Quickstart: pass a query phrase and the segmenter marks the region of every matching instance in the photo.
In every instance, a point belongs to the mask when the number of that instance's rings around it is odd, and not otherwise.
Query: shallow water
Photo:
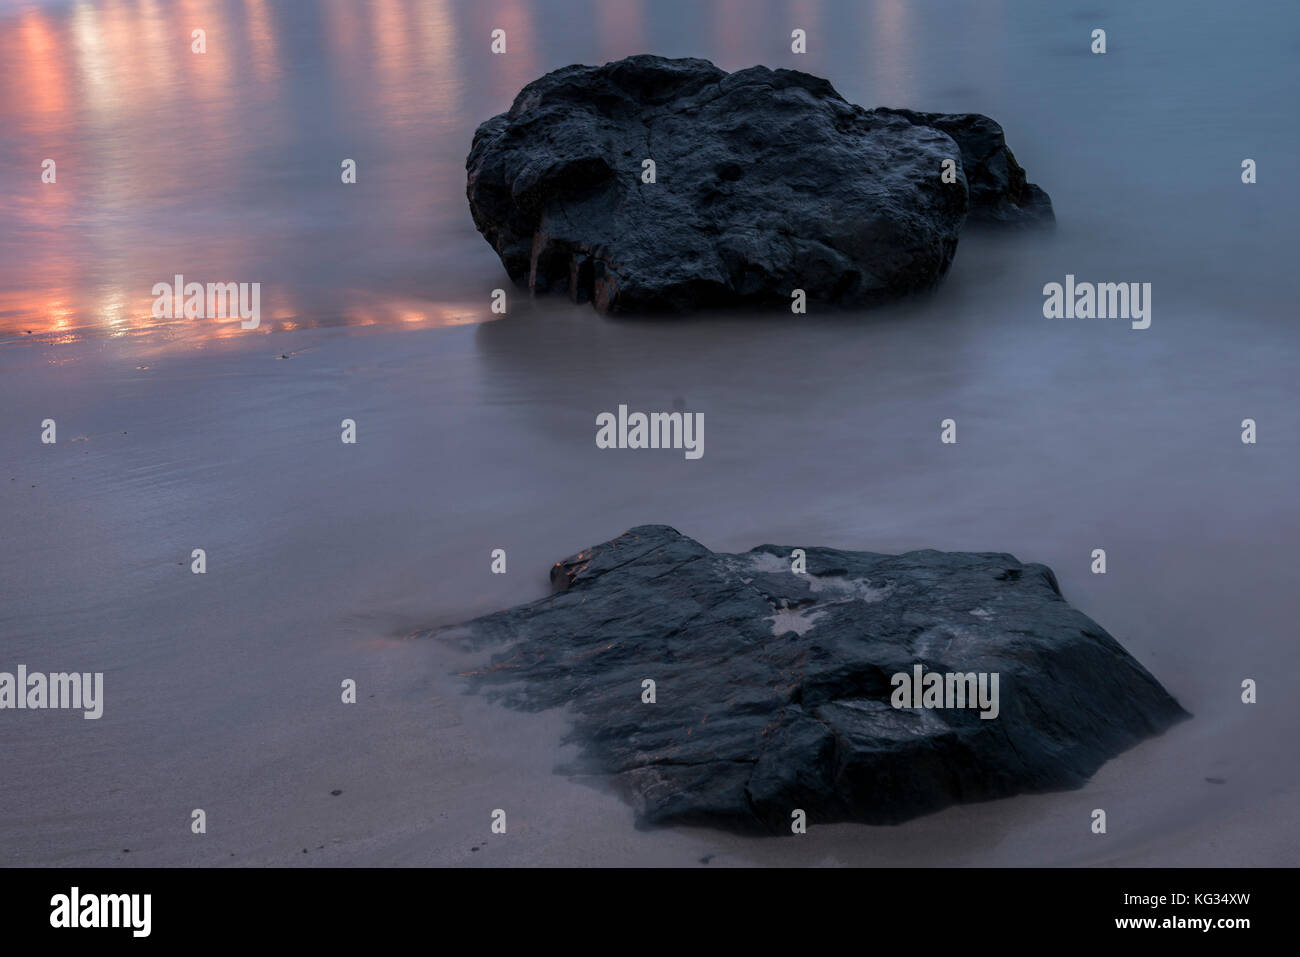
[[[295,863],[309,840],[327,863],[694,862],[703,847],[732,862],[945,863],[1293,863],[1300,858],[1295,751],[1300,705],[1284,683],[1297,672],[1300,422],[1291,271],[1298,135],[1291,117],[1300,26],[1293,4],[1254,4],[1249,19],[1220,4],[858,3],[696,3],[122,2],[18,4],[0,19],[0,409],[1,668],[104,670],[105,718],[6,712],[0,726],[0,862]],[[960,808],[897,828],[816,827],[798,847],[689,832],[638,834],[621,803],[549,774],[564,722],[506,713],[457,694],[451,651],[400,636],[543,595],[550,562],[641,522],[668,522],[714,549],[741,550],[766,542],[891,551],[922,547],[1005,551],[1053,566],[1069,599],[1114,634],[1196,717],[1108,764],[1085,790]],[[644,51],[708,57],[729,70],[760,63],[822,73],[852,102],[992,114],[1032,179],[1052,194],[1060,226],[1051,236],[964,236],[949,278],[934,296],[868,315],[699,317],[672,323],[603,320],[586,307],[514,298],[510,316],[489,322],[488,295],[505,277],[465,209],[463,161],[474,128],[544,70]],[[704,412],[705,455],[596,449],[595,414],[618,407]],[[196,281],[262,281],[263,324],[151,318],[152,285],[179,272]],[[1152,282],[1153,324],[1042,318],[1042,286],[1070,273],[1083,280]],[[469,855],[487,808],[509,800],[527,823],[512,846]],[[187,831],[189,809],[212,805],[218,840],[196,844]],[[341,676],[358,677],[364,694],[352,713],[336,703]],[[1106,841],[1087,833],[1090,809],[1113,809]],[[508,29],[508,55],[492,57],[486,39],[493,26]],[[787,52],[793,26],[810,30],[807,56]],[[1244,677],[1261,680],[1260,704],[1239,703]],[[1087,52],[1093,26],[1107,28],[1110,53]],[[209,551],[207,576],[186,569],[193,546]],[[489,575],[489,552],[507,548],[509,574]],[[208,53],[188,52],[191,25],[208,30]],[[358,421],[357,446],[337,441],[342,418]],[[58,420],[58,445],[38,443],[43,418]],[[1241,158],[1258,160],[1259,183],[1239,182]],[[358,184],[339,183],[342,158],[358,160]],[[958,421],[957,445],[938,442],[943,418]],[[1108,550],[1108,574],[1088,572],[1096,547]],[[57,160],[57,185],[39,183],[44,157]],[[1240,443],[1245,417],[1258,421],[1259,444]]]

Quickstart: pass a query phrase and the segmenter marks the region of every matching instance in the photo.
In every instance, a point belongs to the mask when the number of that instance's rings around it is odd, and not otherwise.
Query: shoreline
[[[1216,590],[1188,596],[1185,585],[1204,564],[1156,534],[1108,532],[1107,541],[1131,562],[1159,553],[1161,576],[1095,577],[1069,558],[1080,531],[1041,523],[1034,512],[1009,526],[1002,508],[949,523],[943,508],[922,523],[876,509],[841,510],[834,502],[899,501],[909,477],[880,478],[869,495],[851,462],[837,491],[812,497],[798,467],[755,484],[794,506],[782,514],[726,492],[736,471],[771,454],[766,445],[713,429],[713,449],[699,462],[627,459],[596,449],[555,457],[556,436],[591,432],[580,388],[560,374],[543,410],[536,401],[559,367],[587,368],[591,349],[625,371],[622,390],[636,399],[664,365],[680,365],[656,328],[573,325],[394,331],[301,333],[291,362],[275,361],[262,344],[150,361],[151,369],[89,352],[68,372],[13,368],[0,391],[18,421],[61,418],[57,458],[31,456],[37,432],[0,438],[12,475],[0,475],[4,539],[19,544],[0,559],[10,658],[39,669],[105,672],[104,717],[25,712],[25,723],[0,722],[0,747],[24,773],[0,782],[0,865],[693,865],[1260,864],[1293,861],[1300,828],[1292,810],[1298,782],[1278,729],[1296,725],[1297,705],[1271,694],[1244,715],[1228,680],[1250,659],[1284,670],[1297,653],[1274,643],[1268,627],[1278,610],[1250,596],[1294,595],[1284,542],[1265,544],[1279,520],[1266,491],[1225,517],[1233,539],[1217,535]],[[1066,597],[1112,632],[1196,717],[1108,762],[1084,789],[953,808],[894,828],[815,824],[799,842],[686,829],[639,832],[619,797],[551,772],[563,759],[564,714],[526,715],[465,695],[453,674],[465,661],[447,646],[403,637],[544,596],[551,563],[651,514],[692,529],[710,549],[745,550],[764,540],[805,540],[884,551],[983,544],[1057,567]],[[538,511],[538,476],[555,490],[590,486],[591,494]],[[474,435],[496,435],[471,470],[457,466],[453,453]],[[787,331],[790,354],[830,340],[811,326]],[[357,447],[338,445],[337,422],[347,408],[360,422]],[[1091,836],[1087,816],[1094,806],[1112,807],[1110,836]],[[506,838],[490,834],[491,809],[516,809]],[[490,574],[490,550],[509,548],[509,574]],[[833,365],[856,337],[839,327],[839,346],[818,360]],[[189,572],[189,549],[206,547],[207,575]],[[339,703],[342,679],[357,680],[357,705]],[[788,421],[836,400],[809,395]],[[192,809],[206,810],[208,834],[189,833]],[[520,379],[516,350],[540,369]],[[1236,645],[1190,637],[1231,633]],[[582,484],[602,460],[600,486]],[[464,405],[470,386],[490,401]],[[718,409],[712,394],[695,392],[704,408]],[[589,349],[566,352],[580,335]],[[905,493],[930,502],[926,487]]]

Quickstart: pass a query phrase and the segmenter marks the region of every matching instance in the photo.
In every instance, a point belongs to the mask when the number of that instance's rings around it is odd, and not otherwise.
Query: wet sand
[[[998,323],[944,362],[920,349],[940,322],[961,337],[939,302],[877,322],[763,326],[762,350],[822,387],[775,396],[753,388],[757,337],[736,319],[696,322],[688,350],[678,328],[608,322],[561,304],[476,327],[426,330],[324,330],[294,334],[292,358],[279,359],[278,337],[240,340],[139,362],[135,347],[9,350],[0,398],[27,430],[3,436],[1,568],[6,664],[105,672],[105,716],[92,723],[71,712],[8,712],[0,732],[7,773],[0,777],[0,840],[5,864],[699,864],[851,864],[1294,863],[1300,832],[1294,801],[1300,777],[1290,751],[1300,707],[1276,682],[1298,664],[1287,630],[1300,592],[1288,553],[1297,510],[1281,510],[1295,446],[1258,445],[1247,463],[1229,421],[1222,436],[1168,429],[1166,443],[1141,442],[1150,422],[1122,414],[1149,399],[1118,387],[1102,409],[1057,390],[1040,397],[1032,418],[1059,426],[1028,437],[999,424],[1004,397],[955,369],[998,351]],[[1109,763],[1084,790],[959,807],[897,827],[816,826],[802,839],[758,840],[693,829],[639,833],[617,796],[551,772],[565,758],[563,714],[525,715],[465,694],[456,673],[478,660],[412,633],[545,595],[550,562],[647,520],[671,523],[716,550],[792,541],[889,551],[918,547],[1001,549],[1054,566],[1067,598],[1110,630],[1195,716]],[[684,391],[710,418],[705,458],[596,450],[593,392],[666,406]],[[846,392],[906,390],[908,382],[928,394],[864,419]],[[954,450],[934,439],[941,408],[972,424]],[[1089,574],[1089,550],[1100,541],[1110,550],[1109,574]],[[1240,676],[1261,680],[1259,705],[1238,703]],[[39,446],[37,422],[57,419],[59,444]],[[726,350],[748,358],[720,376],[712,358]],[[1089,833],[1091,808],[1108,809],[1109,834]],[[507,548],[508,574],[490,574],[490,551]],[[357,445],[339,442],[341,418],[357,419]],[[509,834],[489,833],[493,809],[507,809]],[[207,574],[189,572],[192,547],[207,549]],[[189,833],[191,809],[207,811],[208,834]],[[342,679],[358,681],[358,703],[340,702]],[[1254,399],[1271,423],[1296,414]],[[834,456],[813,451],[858,431]]]

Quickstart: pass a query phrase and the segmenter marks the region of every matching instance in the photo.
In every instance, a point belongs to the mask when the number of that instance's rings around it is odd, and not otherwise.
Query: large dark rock
[[[467,162],[467,195],[475,224],[499,255],[513,281],[535,293],[561,292],[606,312],[682,311],[699,306],[790,305],[792,290],[803,289],[811,302],[869,306],[937,285],[949,268],[968,209],[982,220],[1024,223],[1051,220],[1047,194],[1025,183],[996,123],[984,116],[957,116],[863,109],[844,101],[827,81],[801,72],[756,67],[728,74],[707,61],[642,55],[598,67],[572,66],[550,73],[524,87],[509,110],[478,127]],[[957,182],[944,184],[941,178],[944,159],[957,161]],[[646,158],[656,163],[656,183],[641,181]]]
[[[528,710],[569,705],[582,758],[566,772],[607,775],[632,800],[642,824],[692,823],[788,833],[793,809],[804,809],[810,823],[846,820],[891,824],[959,802],[1079,786],[1108,758],[1187,715],[1174,700],[1104,629],[1065,603],[1050,569],[1002,554],[917,551],[896,556],[806,547],[807,575],[791,572],[791,548],[765,545],[740,555],[717,554],[666,526],[642,526],[556,564],[551,575],[556,592],[548,598],[436,633],[476,646],[504,645],[470,677],[471,687]],[[894,708],[891,677],[919,665],[927,672],[999,674],[998,714],[990,720],[974,709]],[[642,703],[644,679],[656,682],[656,703]]]

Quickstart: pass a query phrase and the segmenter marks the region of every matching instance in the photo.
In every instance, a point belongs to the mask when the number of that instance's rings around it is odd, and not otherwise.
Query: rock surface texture
[[[491,661],[469,675],[471,688],[528,711],[568,705],[580,756],[565,772],[605,776],[634,804],[640,824],[703,824],[744,831],[790,833],[792,810],[803,809],[810,824],[838,821],[891,824],[962,802],[1079,786],[1109,758],[1187,715],[1173,697],[1100,626],[1065,603],[1051,569],[1003,554],[924,551],[890,555],[806,547],[806,575],[791,572],[792,547],[764,545],[743,554],[717,554],[666,526],[640,526],[553,566],[553,596],[430,634],[476,647],[496,646]],[[913,674],[917,664],[926,672],[999,674],[997,716],[984,719],[977,708],[894,707],[894,674]],[[643,702],[646,678],[654,681],[655,703]]]
[[[706,61],[640,55],[599,67],[569,66],[526,85],[509,110],[478,127],[467,162],[467,194],[474,223],[499,255],[512,281],[534,293],[562,293],[607,313],[680,312],[703,306],[790,306],[793,289],[803,289],[810,302],[866,307],[934,287],[944,276],[955,254],[959,232],[966,220],[1021,226],[1053,221],[1047,193],[1029,183],[1007,147],[1000,127],[988,117],[864,109],[848,103],[823,79],[795,71],[755,67],[729,74]],[[956,183],[942,183],[943,160],[956,161]],[[644,160],[654,160],[655,182],[643,182]]]
[[[949,135],[959,147],[969,191],[969,222],[984,225],[1024,228],[1053,226],[1055,219],[1050,198],[1039,186],[1028,182],[1025,173],[1006,144],[1002,127],[989,117],[979,114],[942,114],[880,108],[870,112],[877,116],[891,115],[901,117],[915,125],[939,130]]]

